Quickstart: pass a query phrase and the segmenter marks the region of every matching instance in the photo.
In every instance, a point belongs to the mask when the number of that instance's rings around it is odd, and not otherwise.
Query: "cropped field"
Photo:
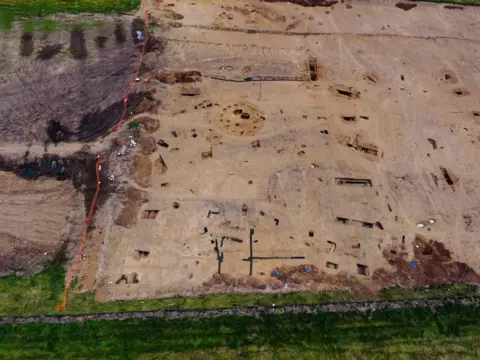
[[[438,308],[434,312],[425,308],[375,311],[368,313],[318,313],[314,315],[264,315],[259,318],[231,316],[216,318],[169,320],[153,318],[147,320],[105,321],[95,321],[71,324],[36,324],[3,326],[0,330],[0,357],[11,359],[128,359],[230,359],[246,358],[267,359],[428,359],[471,359],[480,357],[480,325],[477,320],[480,315],[480,308],[452,305]]]
[[[16,18],[24,18],[28,17],[52,15],[58,13],[72,13],[72,14],[89,12],[90,13],[99,13],[120,12],[131,11],[137,8],[140,4],[140,0],[38,0],[34,1],[30,0],[7,0],[0,3],[0,29],[9,29]]]

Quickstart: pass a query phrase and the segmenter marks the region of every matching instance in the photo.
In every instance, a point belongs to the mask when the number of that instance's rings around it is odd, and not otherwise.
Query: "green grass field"
[[[176,297],[167,299],[136,301],[124,301],[101,303],[95,303],[93,293],[76,293],[70,290],[66,313],[116,312],[121,311],[153,310],[176,309],[180,310],[210,308],[223,308],[237,306],[248,306],[261,305],[270,306],[274,303],[278,306],[290,304],[312,304],[331,301],[353,301],[362,299],[346,292],[333,292],[311,293],[302,292],[282,294],[222,294],[202,296],[193,298],[183,297]],[[48,314],[56,313],[55,306],[61,303],[65,276],[63,268],[59,266],[49,266],[43,271],[31,277],[13,276],[0,278],[0,316],[15,315]],[[404,299],[461,295],[476,295],[476,287],[469,285],[450,285],[425,289],[404,289],[396,288],[384,289],[379,295],[379,299]]]
[[[52,15],[58,13],[70,13],[74,14],[87,12],[90,13],[99,13],[122,12],[135,10],[140,4],[140,0],[2,0],[0,3],[0,29],[11,29],[14,19],[24,19],[34,17]]]
[[[452,305],[438,308],[433,312],[429,309],[379,310],[367,313],[335,313],[264,315],[260,318],[231,316],[215,318],[170,320],[154,318],[142,320],[136,319],[121,321],[95,321],[71,324],[33,324],[4,326],[0,327],[0,358],[11,359],[195,359],[366,359],[436,359],[477,359],[480,355],[480,308]]]

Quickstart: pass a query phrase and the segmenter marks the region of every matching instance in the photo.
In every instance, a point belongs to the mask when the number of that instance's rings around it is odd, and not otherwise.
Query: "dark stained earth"
[[[0,137],[3,142],[39,144],[54,141],[56,136],[51,134],[52,125],[70,136],[60,140],[69,141],[95,140],[119,119],[123,109],[123,99],[136,67],[141,45],[131,35],[132,24],[127,19],[87,29],[76,28],[70,31],[63,31],[47,34],[13,32],[0,40],[2,46],[17,50],[13,53],[4,50],[0,55]],[[143,100],[136,96],[136,105]]]

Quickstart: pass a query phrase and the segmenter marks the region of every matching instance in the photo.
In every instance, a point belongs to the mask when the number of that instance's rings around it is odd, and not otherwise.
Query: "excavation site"
[[[364,299],[376,299],[383,288],[413,289],[453,284],[480,284],[480,8],[438,4],[365,1],[182,1],[144,1],[138,10],[117,14],[55,15],[56,29],[46,32],[16,26],[2,36],[0,59],[0,276],[33,275],[49,264],[61,264],[65,270],[65,294],[93,293],[96,301],[139,300],[221,293],[271,293],[344,291]]]

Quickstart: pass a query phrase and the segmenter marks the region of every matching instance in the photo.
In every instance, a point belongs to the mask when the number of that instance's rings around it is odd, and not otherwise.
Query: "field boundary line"
[[[167,310],[137,311],[106,313],[97,313],[62,315],[0,316],[0,325],[34,323],[73,323],[89,321],[110,320],[123,320],[135,318],[141,319],[152,318],[178,319],[187,318],[207,318],[223,316],[244,316],[259,317],[265,315],[278,315],[286,313],[301,314],[313,314],[319,312],[364,312],[382,310],[389,310],[413,308],[429,308],[434,309],[443,306],[453,305],[472,306],[480,306],[480,298],[475,296],[457,296],[453,297],[438,297],[426,299],[391,300],[374,300],[343,302],[329,302],[314,304],[274,306],[259,306],[188,310]]]

